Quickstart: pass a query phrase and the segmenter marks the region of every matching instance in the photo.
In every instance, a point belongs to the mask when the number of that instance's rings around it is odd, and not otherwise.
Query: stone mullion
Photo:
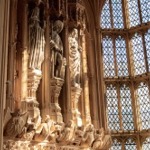
[[[111,0],[109,0],[110,15],[111,24],[111,28],[114,28],[113,18],[112,5]]]
[[[118,105],[119,114],[119,118],[120,124],[119,122],[120,126],[120,129],[123,130],[123,126],[122,117],[122,112],[121,114],[122,110],[121,102],[120,93],[120,86],[121,86],[118,82],[116,85],[117,91]]]
[[[145,35],[144,37],[145,32],[143,33],[141,33],[142,39],[142,43],[144,50],[144,57],[146,68],[146,73],[150,72],[149,71],[148,61],[147,57],[146,44],[145,39]]]
[[[131,88],[131,92],[132,106],[133,114],[134,128],[137,132],[139,127],[138,126],[138,117],[137,106],[137,102],[135,98],[136,98],[135,94],[136,94],[134,85],[133,81],[131,81],[130,90]]]
[[[122,4],[123,16],[124,23],[124,27],[126,30],[128,26],[127,23],[127,16],[126,7],[127,3],[126,5],[127,1],[126,0],[122,0]]]
[[[136,127],[135,125],[135,130],[140,131],[141,127],[141,122],[140,117],[139,113],[140,115],[140,110],[139,103],[137,99],[137,92],[136,92],[138,85],[137,83],[132,83],[132,85],[133,89],[131,90],[135,91],[131,94],[135,94],[133,96],[134,107],[133,105],[134,109],[134,113],[135,123]]]
[[[118,71],[117,60],[116,55],[117,57],[116,52],[116,43],[115,45],[116,36],[112,36],[113,46],[113,53],[114,61],[114,65],[115,69],[114,67],[115,71],[115,76],[118,76]]]
[[[142,14],[141,7],[140,0],[138,0],[138,7],[140,19],[140,24],[142,24]]]
[[[127,54],[128,66],[128,70],[130,78],[132,76],[134,76],[134,68],[133,57],[133,53],[131,45],[130,37],[128,33],[127,33],[125,38],[126,42],[126,50]]]

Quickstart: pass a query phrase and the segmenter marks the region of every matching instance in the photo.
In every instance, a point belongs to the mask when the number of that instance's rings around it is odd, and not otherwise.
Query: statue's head
[[[60,33],[62,30],[64,26],[64,23],[62,21],[58,20],[54,22],[53,26],[53,30],[57,32],[58,33]]]

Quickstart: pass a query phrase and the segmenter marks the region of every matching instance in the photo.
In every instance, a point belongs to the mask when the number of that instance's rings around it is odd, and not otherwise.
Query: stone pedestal
[[[36,96],[36,92],[38,88],[42,75],[42,74],[41,70],[31,69],[29,69],[28,72],[27,88],[27,97],[26,99],[22,101],[22,110],[23,112],[28,111],[31,117],[35,116],[36,111],[34,110],[39,110],[38,106],[39,108],[39,103],[37,101]]]
[[[79,125],[77,126],[82,126],[82,122],[81,115],[79,111],[78,104],[79,98],[81,94],[82,89],[79,87],[71,87],[71,94],[72,108],[72,118],[75,124]]]
[[[57,122],[62,122],[63,120],[61,112],[61,109],[59,105],[58,100],[60,93],[61,90],[64,83],[64,80],[59,78],[52,78],[50,83],[51,95],[50,110],[50,115],[53,120]]]

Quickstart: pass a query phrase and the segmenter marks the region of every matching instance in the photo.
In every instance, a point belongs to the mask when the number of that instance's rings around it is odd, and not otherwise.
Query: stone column
[[[83,95],[82,103],[83,115],[82,113],[83,120],[85,123],[91,121],[90,110],[89,95],[89,83],[88,74],[87,61],[87,57],[86,52],[87,54],[86,47],[86,36],[84,32],[86,31],[83,31],[82,36],[82,60],[81,58],[82,62],[82,72],[83,86],[83,90],[82,94],[83,92],[82,96]]]
[[[15,98],[14,95],[14,87],[15,71],[15,67],[16,63],[15,65],[16,50],[17,36],[18,32],[17,23],[17,1],[19,0],[12,0],[14,1],[10,1],[10,12],[13,12],[11,13],[10,14],[10,21],[9,34],[9,38],[8,55],[8,68],[12,68],[10,69],[8,69],[7,80],[7,88],[6,99],[7,99],[6,103],[6,107],[9,107],[12,112],[14,109]]]
[[[41,105],[42,117],[43,117],[48,114],[50,114],[50,65],[51,67],[50,62],[51,64],[50,60],[51,56],[50,51],[50,26],[51,26],[49,18],[50,18],[49,9],[49,0],[46,0],[45,9],[45,15],[46,19],[45,20],[46,25],[45,30],[45,44],[44,59],[42,67],[42,96]]]
[[[64,80],[59,78],[52,78],[50,84],[51,96],[50,111],[50,115],[53,120],[57,122],[62,122],[63,120],[61,112],[61,109],[59,105],[58,100],[60,93],[61,90],[64,83]]]
[[[1,113],[0,122],[0,149],[2,150],[3,148],[3,125],[4,115],[4,111],[6,100],[6,86],[7,68],[7,63],[8,45],[8,37],[9,19],[10,0],[6,0],[4,1],[0,1],[0,33],[0,115]]]
[[[77,123],[78,126],[82,126],[81,112],[80,114],[78,107],[79,98],[81,94],[82,89],[79,87],[71,87],[71,108],[72,112],[71,110],[72,115],[72,119],[76,125]]]

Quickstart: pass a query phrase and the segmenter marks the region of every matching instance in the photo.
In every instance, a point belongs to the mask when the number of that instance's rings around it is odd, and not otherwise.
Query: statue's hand
[[[50,42],[50,47],[51,49],[55,48],[55,44],[56,45],[52,39]]]

